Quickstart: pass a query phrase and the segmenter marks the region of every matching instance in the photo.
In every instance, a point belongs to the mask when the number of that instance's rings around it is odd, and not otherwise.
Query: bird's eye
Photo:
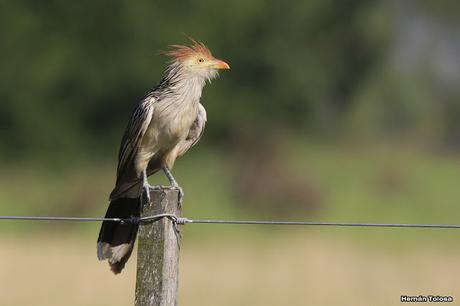
[[[203,58],[199,58],[201,59],[197,59],[199,60],[197,61],[201,63],[205,61],[204,60]]]

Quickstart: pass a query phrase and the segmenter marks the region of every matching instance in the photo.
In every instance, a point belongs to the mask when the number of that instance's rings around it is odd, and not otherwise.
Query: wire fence
[[[318,226],[341,227],[362,227],[393,228],[423,228],[446,229],[460,229],[460,225],[448,224],[415,224],[393,223],[362,223],[340,222],[297,221],[256,220],[231,220],[191,219],[177,216],[173,214],[158,214],[145,217],[115,218],[95,217],[65,217],[43,216],[0,216],[0,220],[21,221],[50,221],[95,222],[100,222],[105,221],[109,222],[132,223],[142,223],[155,222],[164,218],[168,219],[174,223],[182,225],[189,224],[216,224],[239,225],[278,225],[301,226]]]

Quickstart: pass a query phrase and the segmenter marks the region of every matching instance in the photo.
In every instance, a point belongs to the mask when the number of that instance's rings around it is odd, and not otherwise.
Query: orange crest
[[[163,52],[163,54],[169,57],[173,60],[182,61],[191,56],[195,55],[202,56],[208,58],[213,58],[213,57],[210,51],[203,43],[195,41],[191,38],[192,44],[188,46],[186,45],[170,45],[168,51]]]

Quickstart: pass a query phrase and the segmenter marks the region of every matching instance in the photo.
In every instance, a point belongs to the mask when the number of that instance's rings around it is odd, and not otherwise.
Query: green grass
[[[460,198],[460,189],[458,185],[460,178],[460,157],[446,154],[428,152],[412,148],[394,147],[382,147],[370,148],[351,148],[319,147],[309,150],[297,150],[297,154],[291,154],[295,163],[294,169],[309,177],[313,177],[321,187],[325,195],[324,209],[321,215],[336,220],[386,222],[412,222],[457,223],[460,219],[460,208],[457,203]]]
[[[278,157],[286,171],[300,180],[305,180],[317,186],[321,199],[314,212],[301,211],[282,218],[351,222],[412,223],[460,223],[460,187],[459,156],[401,145],[355,146],[314,144],[297,140],[288,143]],[[46,215],[99,216],[104,214],[107,204],[107,197],[114,181],[115,161],[111,160],[104,162],[99,161],[76,163],[60,168],[34,163],[18,165],[3,165],[0,177],[0,215]],[[236,194],[235,180],[241,172],[235,159],[227,153],[200,148],[192,151],[176,163],[175,174],[185,191],[184,215],[191,218],[214,218],[218,219],[233,218],[274,218],[263,207],[255,212],[247,209]],[[324,231],[346,236],[361,237],[392,241],[410,238],[436,240],[456,239],[453,230],[375,230],[350,229],[340,230],[315,228],[308,231]],[[217,234],[265,236],[292,230],[278,227],[239,227],[194,225],[189,231],[190,238]],[[2,229],[23,232],[33,228],[48,230],[58,228],[95,230],[98,224],[42,224],[10,222],[1,224]],[[149,179],[152,184],[167,183],[162,175],[158,174]],[[287,209],[291,203],[279,203]]]

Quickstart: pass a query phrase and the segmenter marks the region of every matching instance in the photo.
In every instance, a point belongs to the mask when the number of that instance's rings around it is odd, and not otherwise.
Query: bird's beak
[[[230,69],[230,66],[225,62],[221,60],[218,60],[216,59],[213,64],[212,67],[216,69]]]

